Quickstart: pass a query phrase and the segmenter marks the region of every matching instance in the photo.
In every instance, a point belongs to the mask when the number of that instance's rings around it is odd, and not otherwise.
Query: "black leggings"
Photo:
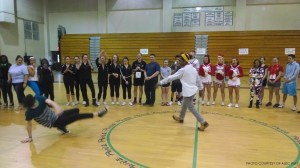
[[[79,114],[79,109],[77,108],[72,108],[74,109],[65,110],[58,118],[55,122],[54,121],[53,127],[59,127],[61,128],[67,126],[67,125],[72,123],[78,120],[84,119],[93,118],[93,113],[89,113]]]
[[[116,92],[116,97],[119,98],[119,94],[120,82],[120,78],[114,78],[114,80],[111,76],[109,80],[110,88],[110,96],[113,97],[114,97],[114,92]]]
[[[67,95],[68,93],[69,95],[71,90],[71,95],[74,95],[74,81],[72,80],[64,80],[64,84],[66,91]]]
[[[131,90],[132,84],[130,81],[127,86],[126,84],[123,80],[122,83],[123,97],[124,101],[126,98],[126,89],[128,93],[128,99],[131,99]]]
[[[7,96],[8,95],[10,102],[11,103],[13,103],[13,98],[12,89],[12,85],[11,83],[7,83],[6,80],[3,80],[3,84],[1,88],[2,89],[2,93],[4,101],[4,103],[8,103]]]
[[[80,95],[79,91],[80,89],[80,80],[79,79],[77,80],[76,78],[75,83],[76,97],[77,101],[79,101]]]
[[[99,91],[98,96],[98,100],[100,100],[103,92],[103,100],[107,99],[106,98],[107,92],[107,88],[108,84],[106,80],[106,82],[102,82],[98,80],[98,87]]]
[[[82,80],[81,78],[81,82],[80,85],[82,93],[83,99],[83,100],[88,102],[89,100],[87,94],[87,90],[86,85],[88,85],[90,89],[92,94],[92,98],[95,99],[95,91],[93,81],[90,77],[89,79],[84,79]]]

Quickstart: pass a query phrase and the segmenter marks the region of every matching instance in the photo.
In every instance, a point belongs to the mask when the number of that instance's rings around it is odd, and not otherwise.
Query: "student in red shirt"
[[[269,97],[269,101],[266,105],[267,107],[272,105],[273,94],[273,90],[274,92],[275,90],[276,102],[273,107],[276,108],[280,107],[279,106],[280,96],[279,92],[281,84],[281,82],[280,80],[283,73],[283,68],[282,66],[278,64],[278,60],[280,60],[276,57],[274,57],[272,62],[274,63],[268,68],[268,79]]]
[[[210,64],[210,60],[209,55],[205,55],[203,58],[203,63],[204,64],[200,65],[199,72],[200,78],[204,87],[203,91],[202,100],[202,106],[205,102],[204,101],[205,94],[205,90],[207,90],[207,106],[209,106],[210,105],[211,91],[212,78],[211,75],[215,74],[213,65]]]

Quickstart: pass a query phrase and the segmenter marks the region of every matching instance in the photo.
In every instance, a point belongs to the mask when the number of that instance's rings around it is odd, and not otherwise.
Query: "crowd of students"
[[[83,54],[81,58],[78,56],[74,57],[74,64],[72,64],[69,56],[65,56],[65,64],[63,64],[61,72],[63,76],[64,85],[66,90],[67,106],[79,104],[80,96],[80,89],[84,106],[89,106],[89,100],[87,92],[87,85],[90,89],[92,98],[92,105],[98,106],[102,103],[106,106],[107,89],[109,85],[110,91],[111,104],[129,105],[133,105],[137,104],[141,105],[154,106],[155,102],[155,95],[156,91],[155,86],[158,82],[177,72],[181,68],[176,65],[180,54],[176,56],[173,64],[169,67],[169,59],[164,59],[162,67],[157,63],[155,54],[149,54],[150,62],[147,64],[142,58],[142,53],[137,54],[137,58],[131,65],[129,58],[125,57],[120,61],[119,56],[115,53],[110,60],[103,50],[96,60],[96,66],[98,73],[97,79],[99,92],[96,96],[92,74],[94,69],[87,55]],[[299,72],[299,65],[295,60],[295,55],[287,55],[288,60],[285,71],[277,57],[274,57],[270,66],[266,66],[264,57],[254,60],[253,65],[249,72],[250,81],[249,82],[250,89],[249,108],[252,108],[254,103],[257,109],[262,105],[265,87],[268,86],[269,94],[269,98],[265,106],[273,106],[275,108],[283,108],[288,95],[293,96],[293,105],[292,110],[296,112],[297,96],[297,80]],[[24,90],[27,85],[32,89],[36,96],[44,95],[54,101],[54,76],[47,59],[42,59],[38,66],[34,57],[30,57],[27,67],[23,63],[23,59],[20,55],[16,57],[16,63],[12,65],[9,62],[6,55],[1,55],[0,81],[0,85],[3,97],[4,107],[13,107],[14,105],[12,90],[12,85],[15,90],[20,108],[24,97]],[[221,100],[220,105],[225,107],[225,87],[227,83],[229,95],[228,107],[239,108],[239,103],[241,79],[244,75],[243,69],[239,64],[238,58],[234,57],[231,60],[231,64],[225,64],[223,54],[217,55],[217,64],[211,64],[209,55],[203,56],[203,62],[200,66],[199,60],[195,58],[195,51],[189,52],[189,64],[193,66],[197,71],[203,85],[203,94],[201,98],[202,105],[215,105],[218,91],[220,90],[221,94]],[[171,83],[167,83],[161,86],[161,95],[162,99],[161,106],[169,106],[176,102],[180,106],[182,102],[182,83],[178,78]],[[281,83],[283,83],[282,87],[283,99],[280,105],[280,91]],[[119,100],[120,95],[119,91],[122,87],[122,100]],[[146,96],[146,100],[142,103],[143,92]],[[171,97],[169,102],[169,92],[171,86]],[[274,92],[276,101],[272,103]],[[192,99],[195,103],[196,96]],[[132,95],[132,85],[134,90]],[[9,97],[9,104],[7,98],[7,97]]]

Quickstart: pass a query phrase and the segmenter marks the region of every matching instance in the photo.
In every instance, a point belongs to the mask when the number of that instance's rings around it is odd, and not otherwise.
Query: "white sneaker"
[[[67,101],[66,106],[69,106],[71,104],[68,102]]]
[[[232,103],[230,103],[226,106],[231,107],[232,107]]]
[[[129,102],[129,105],[132,106],[133,105],[132,102]]]
[[[98,101],[95,103],[99,106],[100,106],[100,102]]]
[[[77,101],[74,103],[76,105],[80,103]]]
[[[179,101],[177,101],[178,106],[181,106],[181,102]]]
[[[281,108],[285,108],[285,104],[282,104],[277,107]]]
[[[290,110],[294,111],[297,111],[296,106],[295,106]]]
[[[107,103],[105,102],[102,103],[105,105],[107,105]]]
[[[119,102],[116,102],[117,105],[119,105]]]
[[[173,102],[171,101],[170,100],[169,105],[172,105]]]
[[[222,101],[221,106],[225,106],[225,103],[223,102]]]
[[[124,102],[123,101],[122,106],[126,105],[126,102]]]
[[[111,105],[114,105],[115,103],[116,102],[111,102]]]
[[[86,105],[86,101],[82,101],[84,102],[81,104]]]
[[[204,105],[205,103],[204,99],[203,101],[202,99],[201,104]]]
[[[210,106],[210,102],[209,101],[205,104],[208,106]]]
[[[76,105],[75,102],[72,102],[72,106],[75,106]]]
[[[214,101],[210,104],[215,105],[215,101]]]
[[[240,106],[237,104],[235,104],[235,108],[238,108]]]

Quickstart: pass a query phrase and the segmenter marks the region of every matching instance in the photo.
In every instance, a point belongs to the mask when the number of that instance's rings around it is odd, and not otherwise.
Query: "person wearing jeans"
[[[155,86],[158,81],[158,76],[160,72],[160,65],[156,62],[155,58],[155,54],[150,54],[150,63],[147,64],[144,72],[145,78],[145,88],[146,102],[142,105],[146,105],[153,106],[155,102]]]
[[[18,55],[15,60],[16,60],[16,64],[14,64],[9,68],[8,75],[8,83],[12,83],[17,95],[19,105],[18,110],[22,109],[22,103],[24,96],[25,98],[24,91],[27,85],[28,79],[28,70],[26,66],[24,65],[23,64],[23,58],[19,55]]]

